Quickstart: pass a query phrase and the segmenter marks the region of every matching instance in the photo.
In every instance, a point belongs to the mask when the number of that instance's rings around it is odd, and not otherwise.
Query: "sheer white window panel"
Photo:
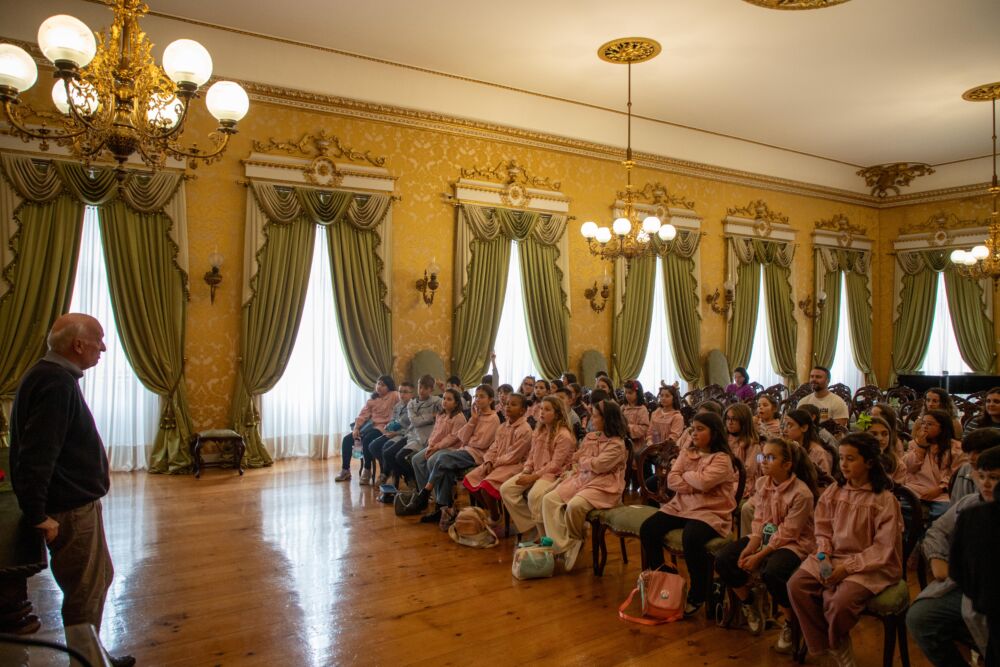
[[[533,362],[529,345],[522,283],[521,279],[519,246],[516,242],[512,242],[506,289],[495,347],[497,370],[500,377],[500,383],[508,383],[517,391],[523,378],[527,375],[541,377]]]
[[[750,381],[758,382],[766,388],[784,382],[783,378],[774,370],[771,358],[767,301],[764,286],[764,270],[762,266],[760,282],[758,287],[759,291],[758,313],[750,359],[746,368],[750,377]]]
[[[953,327],[948,304],[943,273],[937,273],[937,298],[933,316],[933,323],[929,339],[928,347],[920,371],[930,375],[939,375],[947,372],[951,374],[966,373],[972,373],[971,369],[961,357]]]
[[[346,359],[338,333],[326,232],[326,227],[318,227],[301,324],[285,373],[272,390],[263,395],[261,401],[261,430],[265,447],[275,460],[298,457],[324,459],[339,453],[340,439],[350,430],[349,426],[360,411],[370,394],[353,383],[350,378]]]
[[[844,383],[854,391],[865,385],[864,376],[857,367],[854,357],[853,348],[853,342],[851,338],[846,280],[845,275],[842,271],[840,279],[841,285],[841,293],[837,342],[833,359],[830,369],[831,373],[831,384],[838,383]]]
[[[160,417],[159,397],[143,386],[126,358],[114,319],[99,226],[98,209],[88,206],[85,211],[79,260],[70,311],[90,314],[100,321],[104,329],[106,350],[96,366],[85,371],[79,385],[93,415],[108,454],[111,470],[128,471],[147,468],[149,455],[155,440]]]
[[[644,364],[639,374],[638,379],[646,391],[657,394],[661,379],[670,385],[681,379],[677,370],[672,350],[664,284],[662,258],[657,258],[655,276],[651,328]]]

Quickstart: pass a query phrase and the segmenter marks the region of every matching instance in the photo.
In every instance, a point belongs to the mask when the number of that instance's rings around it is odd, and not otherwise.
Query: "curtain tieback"
[[[184,375],[184,361],[182,358],[182,366],[181,371],[178,376],[166,397],[167,403],[162,413],[159,425],[159,429],[169,431],[176,430],[177,426],[175,412],[173,406],[174,398],[179,384]]]

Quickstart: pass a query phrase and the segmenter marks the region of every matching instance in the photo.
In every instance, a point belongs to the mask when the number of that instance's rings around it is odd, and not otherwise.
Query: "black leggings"
[[[682,541],[685,561],[691,579],[688,599],[691,604],[698,604],[704,602],[708,592],[706,588],[710,574],[710,558],[704,546],[711,540],[720,536],[718,532],[702,521],[674,516],[658,511],[644,522],[640,528],[640,538],[647,569],[657,569],[665,564],[664,551],[664,537],[672,530],[683,529]]]
[[[787,589],[788,580],[801,564],[801,559],[791,550],[783,548],[775,551],[765,558],[759,570],[762,579],[773,600],[779,605],[786,608],[790,607]],[[750,581],[750,574],[740,568],[737,563],[740,555],[749,542],[750,537],[744,537],[734,543],[729,544],[716,555],[715,568],[722,579],[731,589],[744,586]]]
[[[349,470],[354,444],[353,433],[349,433],[342,439],[342,470]],[[367,451],[373,441],[383,435],[375,427],[362,431],[361,438],[363,452]],[[371,470],[371,458],[366,458],[362,467]]]
[[[381,435],[370,442],[367,446],[363,445],[364,468],[368,469],[372,467],[372,462],[377,461],[380,469],[384,475],[386,472],[387,465],[384,457],[384,451],[396,441],[405,441],[404,437],[399,431]]]
[[[394,473],[409,481],[415,480],[415,475],[411,459],[418,452],[401,448],[397,453],[395,457],[395,464],[393,469]]]
[[[382,471],[388,478],[401,473],[397,463],[397,458],[400,453],[407,444],[406,437],[397,440],[388,442],[382,449],[380,460],[380,464],[382,467]]]

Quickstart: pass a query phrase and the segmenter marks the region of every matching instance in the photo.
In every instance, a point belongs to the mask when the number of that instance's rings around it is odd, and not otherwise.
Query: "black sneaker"
[[[428,514],[421,517],[420,523],[439,523],[441,519],[441,509],[437,509],[433,512]]]

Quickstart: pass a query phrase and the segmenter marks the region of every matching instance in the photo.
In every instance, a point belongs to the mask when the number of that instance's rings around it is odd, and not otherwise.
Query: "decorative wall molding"
[[[871,250],[873,246],[873,240],[867,237],[867,230],[862,226],[853,224],[845,214],[837,214],[829,219],[816,221],[814,225],[815,229],[812,235],[814,245],[828,247],[845,248],[861,250]]]
[[[756,200],[743,207],[729,208],[723,222],[723,231],[725,236],[737,236],[761,238],[771,240],[790,242],[795,240],[795,230],[789,223],[788,217],[780,213],[772,210],[764,200]]]
[[[898,196],[900,192],[900,188],[908,186],[917,177],[934,174],[935,170],[930,165],[923,163],[898,162],[871,166],[858,170],[857,174],[865,179],[866,183],[871,189],[871,194],[880,199],[886,198],[890,189]]]
[[[499,162],[495,167],[460,168],[461,178],[451,183],[452,193],[443,194],[444,202],[457,206],[467,203],[484,206],[495,206],[551,213],[568,214],[571,199],[560,192],[561,183],[550,178],[530,175],[515,159]]]
[[[799,10],[818,9],[835,6],[850,0],[744,0],[745,2],[765,8],[783,10]]]
[[[961,220],[953,213],[939,212],[929,216],[926,220],[903,227],[899,236],[893,243],[894,250],[901,251],[923,249],[939,249],[966,248],[982,243],[988,234],[987,224],[977,220]]]

